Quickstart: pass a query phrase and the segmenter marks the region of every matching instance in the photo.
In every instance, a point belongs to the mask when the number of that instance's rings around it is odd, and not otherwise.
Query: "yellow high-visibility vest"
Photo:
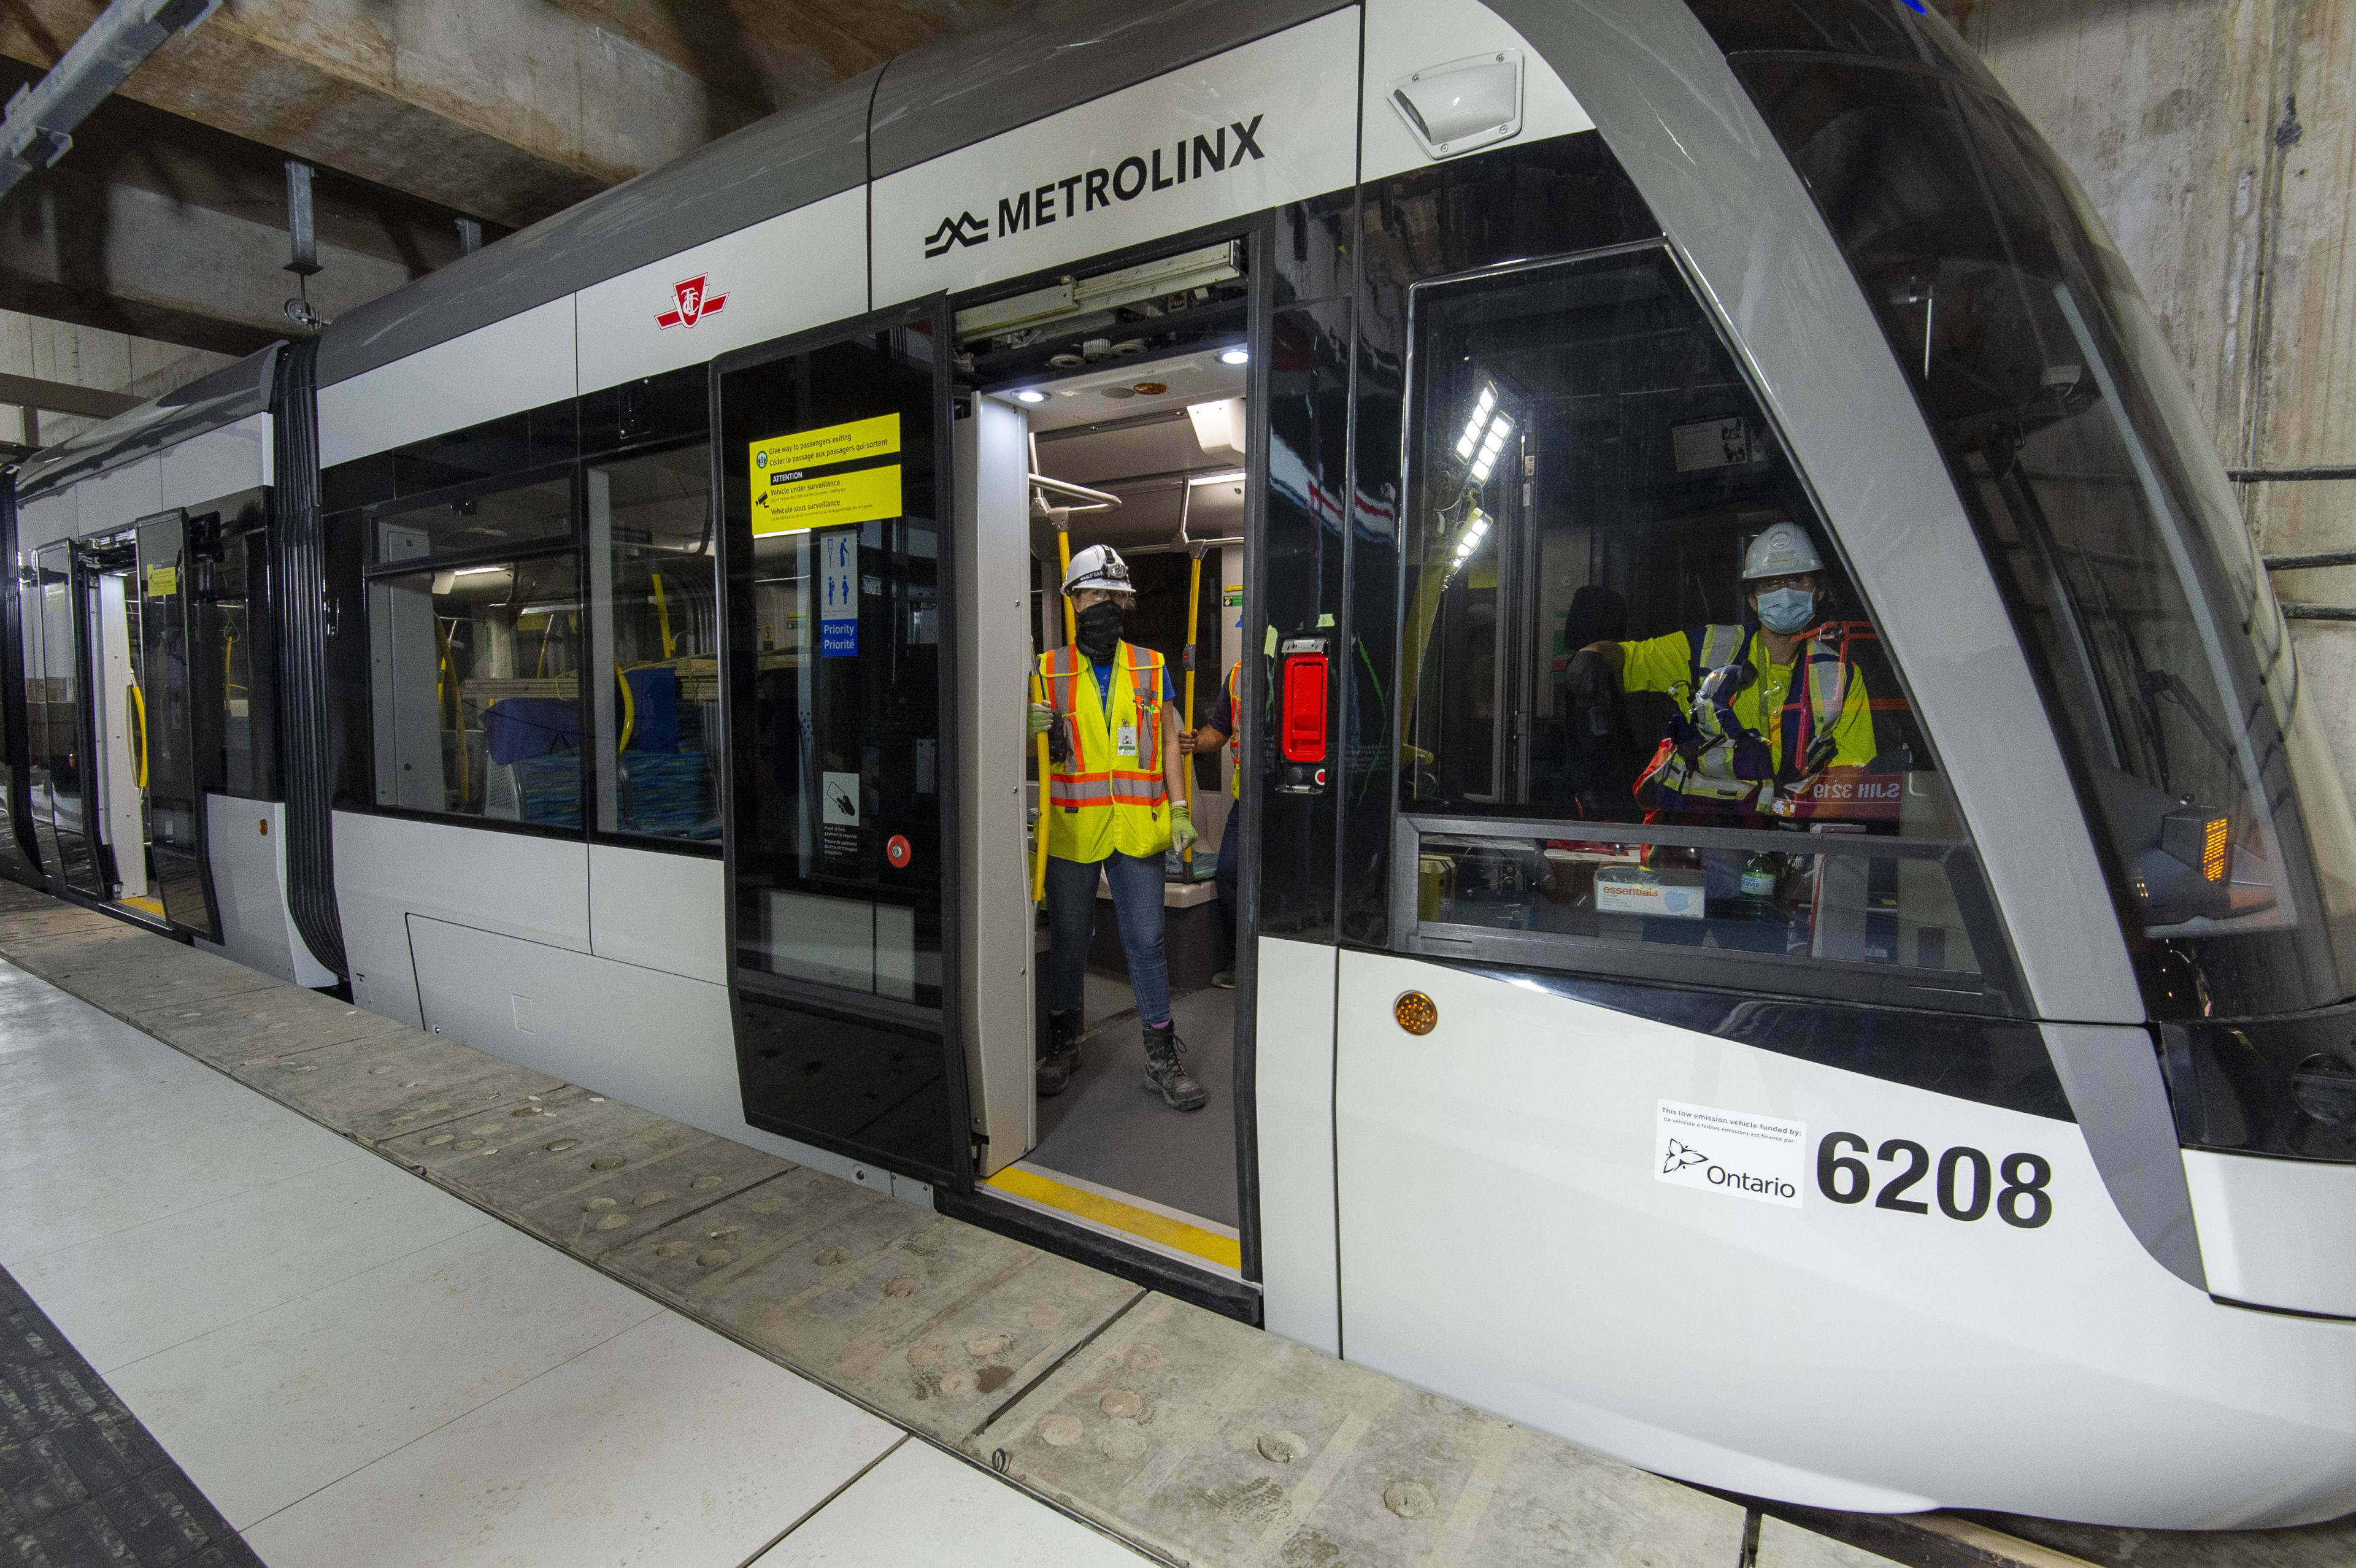
[[[1053,768],[1048,793],[1048,854],[1081,863],[1105,860],[1116,852],[1139,857],[1161,855],[1173,842],[1161,752],[1165,664],[1162,655],[1122,642],[1117,645],[1108,701],[1101,699],[1088,660],[1069,645],[1040,656],[1039,666],[1051,709],[1066,726],[1067,755]]]
[[[1240,699],[1238,686],[1240,665],[1238,661],[1230,667],[1226,677],[1226,695],[1229,709],[1227,746],[1231,766],[1230,796],[1239,798],[1241,744]]]

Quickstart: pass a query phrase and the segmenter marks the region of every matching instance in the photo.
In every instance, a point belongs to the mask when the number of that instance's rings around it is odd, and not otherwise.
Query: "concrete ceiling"
[[[317,167],[318,239],[326,271],[309,282],[310,298],[331,318],[454,257],[458,217],[485,220],[489,237],[528,224],[918,46],[990,28],[1031,0],[231,0],[190,34],[169,39],[81,129],[59,166],[23,182],[6,199],[16,209],[0,229],[0,307],[222,352],[241,353],[288,332],[283,159],[298,156]],[[0,8],[0,93],[48,68],[102,9],[102,0],[11,0]],[[1943,10],[1967,10],[1976,0],[1938,0]]]
[[[485,220],[487,239],[534,221],[911,48],[991,27],[1018,10],[1018,0],[232,0],[194,31],[166,42],[81,128],[60,165],[17,186],[0,231],[0,307],[225,352],[244,353],[291,329],[281,307],[297,282],[286,272],[284,158],[314,164],[322,272],[309,281],[309,296],[330,318],[454,258],[460,216]],[[102,0],[14,0],[0,8],[0,94],[48,68],[102,9]]]

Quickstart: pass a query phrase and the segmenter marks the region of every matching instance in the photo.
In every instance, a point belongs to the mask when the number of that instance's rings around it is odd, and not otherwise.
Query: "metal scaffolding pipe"
[[[0,123],[0,197],[4,197],[25,176],[55,164],[71,145],[73,130],[176,30],[187,32],[216,11],[221,0],[114,0],[40,80],[19,90],[9,101]]]

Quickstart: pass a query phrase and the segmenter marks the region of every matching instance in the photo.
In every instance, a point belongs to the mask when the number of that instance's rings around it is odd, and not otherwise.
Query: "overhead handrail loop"
[[[1063,495],[1076,497],[1094,505],[1061,508],[1066,511],[1094,511],[1118,508],[1125,505],[1121,496],[1055,478],[1033,471],[1027,477],[1031,484]]]

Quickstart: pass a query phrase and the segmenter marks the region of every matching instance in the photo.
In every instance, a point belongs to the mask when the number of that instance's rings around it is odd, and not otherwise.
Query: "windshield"
[[[2156,1015],[2241,1016],[2297,1010],[2340,999],[2342,965],[2356,953],[2356,833],[2276,606],[2224,475],[2150,313],[2072,176],[1950,35],[1886,0],[1785,0],[1785,9],[1829,19],[1865,17],[1913,37],[1917,52],[1817,54],[1793,33],[1767,53],[1729,5],[1696,5],[1824,212],[1915,388],[1990,553],[2090,808],[2104,829],[2116,893]]]

